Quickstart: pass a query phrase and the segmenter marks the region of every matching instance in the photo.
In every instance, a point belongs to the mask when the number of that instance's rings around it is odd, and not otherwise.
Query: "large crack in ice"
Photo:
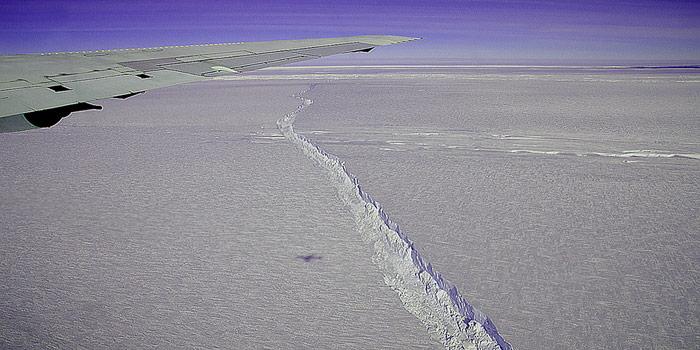
[[[329,172],[343,201],[349,206],[364,241],[372,245],[374,249],[372,260],[380,269],[383,274],[385,283],[398,293],[404,307],[424,324],[432,338],[440,342],[448,349],[511,349],[511,345],[504,340],[488,317],[476,309],[459,293],[456,287],[446,280],[425,261],[399,225],[391,220],[377,201],[362,189],[356,177],[347,170],[343,162],[336,157],[326,152],[305,137],[295,132],[293,124],[297,115],[314,101],[304,96],[316,85],[312,86],[296,95],[302,102],[295,110],[277,121],[278,126],[283,135],[307,156],[318,163]]]

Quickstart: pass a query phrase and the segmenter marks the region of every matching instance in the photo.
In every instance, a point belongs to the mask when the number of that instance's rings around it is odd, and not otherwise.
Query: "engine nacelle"
[[[0,132],[12,132],[29,130],[39,128],[45,128],[50,127],[56,124],[63,118],[74,112],[94,109],[99,110],[103,107],[95,105],[87,103],[80,103],[72,105],[64,106],[51,109],[9,116],[0,118]]]

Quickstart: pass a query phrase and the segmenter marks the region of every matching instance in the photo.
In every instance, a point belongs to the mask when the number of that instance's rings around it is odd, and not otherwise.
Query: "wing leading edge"
[[[51,126],[72,112],[100,108],[89,103],[96,100],[108,98],[126,98],[153,89],[191,82],[206,80],[211,77],[240,73],[343,53],[358,52],[368,52],[378,46],[396,44],[418,39],[408,37],[373,35],[335,38],[181,46],[25,55],[0,56],[0,132],[10,132]]]

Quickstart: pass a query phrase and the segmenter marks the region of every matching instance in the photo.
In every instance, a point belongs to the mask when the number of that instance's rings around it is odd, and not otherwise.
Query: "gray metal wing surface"
[[[184,83],[206,80],[212,77],[230,74],[235,74],[338,54],[354,52],[367,52],[378,46],[402,43],[416,38],[393,36],[371,35],[337,38],[294,40],[179,46],[40,54],[0,56],[0,132],[17,131],[51,126],[70,113],[83,110],[102,108],[89,102],[107,98],[126,98],[148,90]]]

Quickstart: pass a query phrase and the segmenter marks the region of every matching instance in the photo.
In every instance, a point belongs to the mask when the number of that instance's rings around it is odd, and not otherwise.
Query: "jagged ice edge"
[[[494,349],[511,350],[511,345],[505,341],[489,318],[470,304],[465,298],[460,295],[456,287],[446,280],[425,261],[399,225],[391,220],[379,203],[363,190],[356,177],[347,170],[343,162],[336,157],[326,152],[302,135],[294,133],[293,124],[297,115],[314,101],[303,96],[316,86],[314,85],[294,96],[303,101],[295,110],[277,121],[278,127],[285,137],[298,147],[309,157],[324,166],[339,181],[338,188],[343,199],[354,209],[355,218],[364,240],[374,244],[375,252],[373,262],[383,270],[385,283],[398,293],[405,308],[424,323],[432,337],[439,341],[449,349]]]

